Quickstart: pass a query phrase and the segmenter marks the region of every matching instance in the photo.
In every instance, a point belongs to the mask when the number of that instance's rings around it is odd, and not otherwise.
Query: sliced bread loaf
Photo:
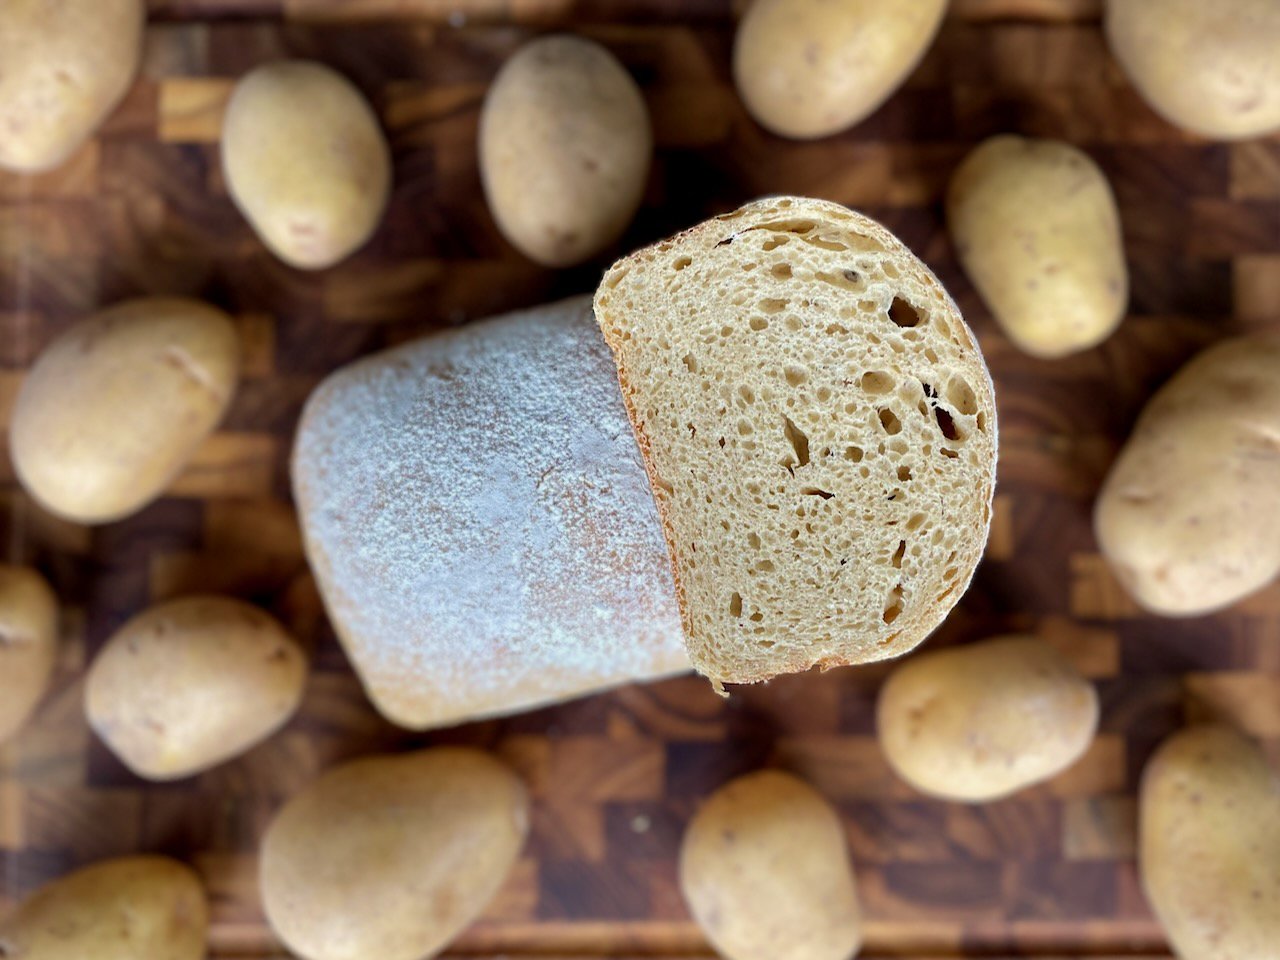
[[[595,297],[596,318],[615,357],[623,395],[645,459],[670,550],[688,650],[694,666],[715,682],[756,682],[781,673],[885,659],[911,650],[939,624],[964,592],[986,544],[995,477],[996,421],[993,387],[979,348],[950,297],[932,273],[894,235],[873,221],[831,202],[785,197],[758,201],[622,259],[606,273]]]
[[[333,625],[375,705],[392,721],[410,728],[435,727],[483,716],[511,713],[622,683],[688,670],[668,560],[642,461],[624,412],[609,352],[591,318],[589,298],[584,297],[438,334],[353,364],[325,380],[307,403],[294,451],[293,480],[307,552]]]

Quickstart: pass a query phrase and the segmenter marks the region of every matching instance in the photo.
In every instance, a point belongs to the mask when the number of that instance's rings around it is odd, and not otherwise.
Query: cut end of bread
[[[929,269],[883,226],[834,203],[782,196],[756,202],[622,259],[607,272],[595,296],[595,316],[615,357],[624,398],[643,453],[671,553],[686,640],[693,665],[716,684],[757,682],[784,673],[885,659],[912,650],[945,618],[967,587],[987,541],[995,476],[996,418],[993,387],[979,348],[954,303]]]

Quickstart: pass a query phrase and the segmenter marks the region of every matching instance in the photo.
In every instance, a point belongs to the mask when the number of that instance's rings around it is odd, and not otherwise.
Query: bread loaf
[[[693,665],[715,682],[758,682],[780,673],[884,659],[910,651],[940,623],[966,589],[986,543],[995,476],[996,422],[993,388],[979,348],[949,295],[925,266],[883,226],[831,202],[784,197],[757,201],[620,260],[607,272],[595,296],[596,317],[615,358],[625,401],[645,458],[673,560],[676,588]]]
[[[374,703],[389,719],[406,727],[425,728],[531,708],[621,683],[688,670],[666,551],[640,455],[625,415],[609,354],[584,297],[437,335],[358,362],[326,379],[307,403],[294,450],[293,479],[308,554],[334,627]]]

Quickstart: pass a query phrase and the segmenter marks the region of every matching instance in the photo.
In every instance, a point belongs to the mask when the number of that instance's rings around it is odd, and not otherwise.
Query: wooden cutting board
[[[701,798],[732,775],[769,764],[793,769],[820,787],[843,811],[869,921],[867,955],[1163,954],[1166,948],[1140,893],[1133,862],[1135,782],[1152,746],[1187,719],[1224,714],[1280,752],[1280,589],[1271,589],[1216,617],[1166,622],[1141,615],[1104,569],[1090,531],[1091,497],[1144,400],[1191,353],[1216,337],[1280,320],[1280,137],[1226,146],[1179,134],[1146,108],[1106,55],[1095,3],[1082,0],[958,0],[933,50],[902,91],[854,132],[814,143],[790,143],[765,134],[745,116],[728,79],[734,6],[726,0],[158,0],[142,79],[99,137],[58,172],[31,179],[0,175],[0,427],[31,358],[69,321],[100,304],[147,292],[206,296],[237,315],[246,347],[246,376],[229,418],[163,500],[129,520],[89,531],[45,516],[17,490],[6,454],[0,454],[0,531],[9,559],[34,562],[51,577],[66,605],[65,645],[54,690],[24,733],[0,751],[0,908],[67,868],[113,854],[159,850],[193,862],[212,891],[214,956],[268,956],[280,950],[264,924],[255,889],[255,845],[274,809],[328,765],[362,754],[446,742],[494,748],[527,775],[537,801],[532,838],[504,893],[454,948],[466,956],[706,956],[677,892],[673,859],[684,823]],[[1102,731],[1084,760],[1050,783],[991,806],[956,806],[918,797],[888,771],[874,740],[873,705],[883,666],[788,678],[720,700],[699,679],[685,678],[427,736],[395,730],[370,709],[324,619],[290,507],[286,457],[305,396],[329,371],[355,357],[430,330],[593,288],[606,259],[575,270],[548,272],[522,259],[500,239],[482,199],[475,162],[476,119],[486,86],[508,54],[540,29],[575,28],[615,50],[646,89],[659,148],[644,207],[620,249],[628,249],[767,192],[799,192],[839,200],[885,221],[942,276],[978,332],[997,382],[1001,422],[1000,480],[991,546],[969,594],[931,643],[934,647],[1017,629],[1049,637],[1101,687]],[[1036,362],[1010,348],[956,267],[940,215],[946,176],[977,140],[1004,130],[1061,137],[1085,147],[1110,175],[1120,202],[1132,275],[1132,315],[1105,346],[1064,362]],[[134,778],[88,733],[81,711],[83,665],[117,625],[151,601],[193,591],[226,591],[269,607],[315,647],[315,667],[302,713],[281,733],[242,759],[187,782],[151,786]],[[398,186],[383,230],[356,259],[322,275],[301,275],[268,258],[227,199],[217,157],[221,109],[237,74],[280,55],[315,57],[346,71],[377,103],[395,149]]]

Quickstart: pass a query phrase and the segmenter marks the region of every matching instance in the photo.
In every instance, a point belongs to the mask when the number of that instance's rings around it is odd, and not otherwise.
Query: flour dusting
[[[308,550],[330,616],[371,697],[392,720],[418,728],[515,711],[632,680],[688,670],[665,543],[639,451],[624,410],[612,358],[592,317],[590,299],[585,297],[440,334],[358,362],[332,375],[309,400],[294,452],[294,484]]]

